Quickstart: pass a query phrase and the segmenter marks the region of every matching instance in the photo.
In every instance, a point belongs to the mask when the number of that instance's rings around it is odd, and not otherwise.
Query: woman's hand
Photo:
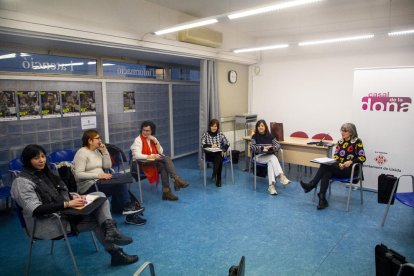
[[[343,163],[340,163],[339,166],[341,168],[346,168],[352,165],[353,162],[350,160]]]
[[[214,148],[218,148],[218,145],[216,144],[214,144],[210,147]]]
[[[101,179],[111,179],[112,177],[112,175],[108,173],[102,173],[98,175],[98,178]]]
[[[80,196],[78,197],[73,199],[69,201],[69,203],[68,207],[80,207],[85,205],[86,203],[86,197],[84,196]]]
[[[106,151],[107,150],[105,144],[101,142],[99,145],[98,150],[102,153]]]
[[[153,135],[148,135],[148,137],[146,137],[152,141],[157,144],[157,140],[156,137],[152,136]]]

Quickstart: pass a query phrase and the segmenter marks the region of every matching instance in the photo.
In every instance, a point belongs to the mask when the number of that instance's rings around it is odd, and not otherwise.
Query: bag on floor
[[[402,264],[406,263],[406,258],[395,251],[382,244],[378,244],[375,248],[375,256],[376,272],[376,276],[392,276],[397,275]]]
[[[389,199],[391,195],[394,184],[397,179],[398,178],[393,175],[386,174],[382,174],[378,176],[378,203],[384,204],[388,204]],[[393,196],[391,203],[391,205],[394,204],[394,198]],[[397,183],[397,187],[398,189],[398,185]]]

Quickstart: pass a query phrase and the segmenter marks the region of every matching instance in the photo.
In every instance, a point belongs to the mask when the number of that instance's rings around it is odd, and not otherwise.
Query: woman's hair
[[[351,134],[351,140],[356,139],[354,138],[358,138],[358,134],[356,128],[356,126],[352,123],[345,123],[341,126],[341,130],[346,130],[350,132]]]
[[[266,135],[270,134],[269,129],[267,125],[265,120],[261,119],[262,120],[257,121],[255,128],[255,133],[258,134],[259,134],[258,128],[261,123],[263,123],[265,127],[265,135]]]
[[[35,144],[28,144],[23,150],[21,154],[21,160],[23,164],[23,166],[30,169],[34,169],[34,168],[31,163],[31,160],[37,156],[42,153],[46,156],[46,152],[44,148],[39,145]]]
[[[220,122],[216,119],[211,119],[209,123],[209,127],[208,131],[210,131],[210,128],[215,125],[217,126],[217,131],[219,130],[220,126]]]
[[[91,129],[92,130],[87,130],[83,133],[82,140],[82,144],[84,147],[88,147],[89,145],[89,139],[93,139],[94,138],[98,135],[99,135],[99,132],[95,130]]]
[[[144,127],[148,127],[148,125],[151,129],[151,135],[155,135],[156,131],[156,127],[154,123],[151,121],[147,120],[147,121],[142,122],[140,130],[140,132],[141,134]]]

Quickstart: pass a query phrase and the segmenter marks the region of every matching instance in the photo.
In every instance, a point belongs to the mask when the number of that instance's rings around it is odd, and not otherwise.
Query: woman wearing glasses
[[[364,163],[366,159],[362,141],[358,136],[356,126],[352,123],[344,123],[340,129],[342,139],[337,142],[334,154],[334,159],[337,161],[333,164],[321,164],[314,178],[309,182],[299,181],[306,194],[316,187],[319,182],[321,182],[320,189],[318,194],[319,200],[317,207],[318,210],[328,207],[328,203],[325,196],[328,188],[330,179],[333,177],[346,178],[350,177],[352,169],[352,165],[355,163]],[[357,171],[353,172],[357,174]]]
[[[126,216],[126,224],[142,225],[147,221],[138,215],[144,209],[135,202],[132,202],[128,190],[127,183],[120,184],[118,183],[111,183],[112,175],[104,172],[104,169],[110,169],[112,165],[111,159],[108,151],[104,143],[102,143],[99,133],[95,130],[86,130],[82,137],[82,141],[83,147],[76,152],[73,163],[73,171],[78,183],[78,189],[80,194],[85,194],[90,193],[96,190],[94,183],[96,182],[99,191],[105,193],[108,197],[111,196],[112,209],[114,212],[121,213]]]
[[[175,201],[179,198],[173,194],[170,189],[169,178],[173,179],[174,185],[174,190],[178,191],[182,188],[186,188],[190,185],[178,176],[174,165],[170,157],[164,155],[163,152],[164,151],[158,140],[155,136],[156,128],[155,124],[151,121],[145,121],[141,124],[140,135],[136,138],[131,146],[132,155],[134,160],[150,160],[155,162],[150,162],[140,165],[145,175],[151,184],[158,182],[158,175],[161,174],[162,190],[163,193],[162,198],[164,200]]]

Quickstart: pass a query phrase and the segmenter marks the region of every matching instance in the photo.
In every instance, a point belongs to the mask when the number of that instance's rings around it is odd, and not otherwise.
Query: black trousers
[[[222,156],[222,152],[209,152],[205,151],[206,160],[210,162],[213,162],[213,174],[217,176],[217,179],[221,179],[221,175],[223,162],[224,157]]]
[[[344,178],[349,178],[351,175],[352,170],[352,166],[350,166],[346,168],[340,168],[338,164],[329,165],[323,164],[321,164],[315,176],[312,180],[313,185],[317,185],[319,181],[321,181],[320,188],[320,193],[325,195],[328,188],[330,179],[333,177]],[[354,174],[354,175],[358,173],[357,167],[354,173]]]

